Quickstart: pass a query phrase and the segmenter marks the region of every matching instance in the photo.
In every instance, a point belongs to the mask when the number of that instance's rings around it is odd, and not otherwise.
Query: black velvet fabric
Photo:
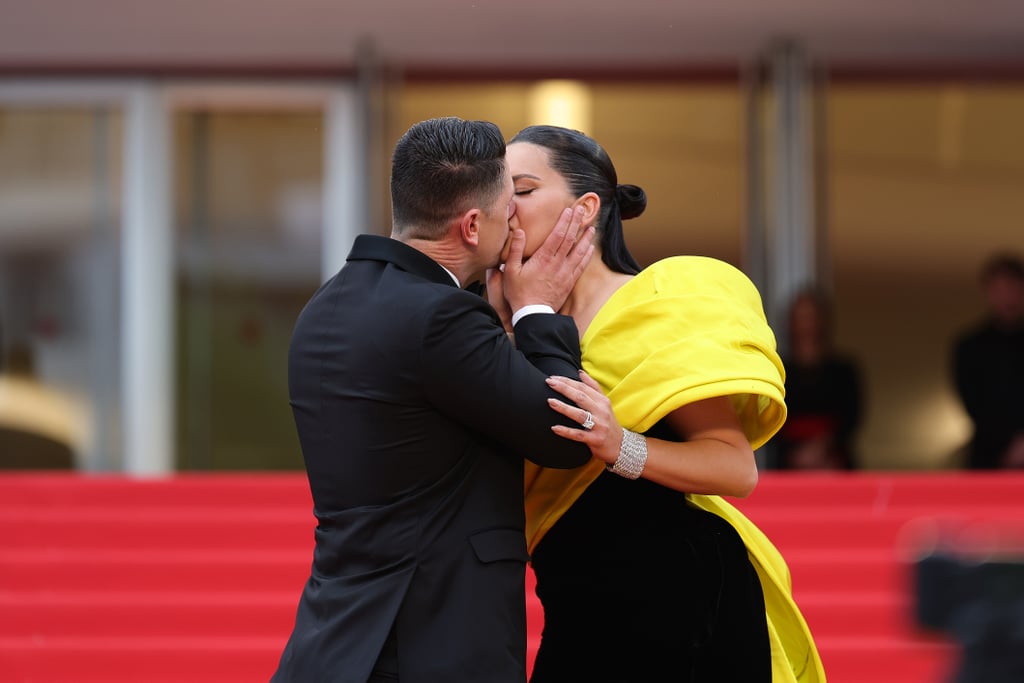
[[[538,595],[544,606],[544,631],[530,683],[690,681],[742,681],[750,683],[771,682],[771,656],[764,601],[759,580],[737,532],[721,518],[688,505],[683,494],[642,479],[631,481],[605,471],[542,539],[533,556]]]

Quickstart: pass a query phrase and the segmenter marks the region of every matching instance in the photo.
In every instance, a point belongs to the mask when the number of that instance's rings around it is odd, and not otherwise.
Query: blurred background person
[[[916,623],[925,631],[948,638],[955,642],[959,652],[947,680],[953,683],[1018,683],[1024,680],[1024,548],[1022,531],[1016,523],[977,522],[972,524],[950,523],[934,526],[918,543],[918,556],[913,567],[913,612]]]
[[[834,348],[833,320],[831,301],[825,292],[814,286],[806,286],[793,297],[788,310],[788,345],[782,354],[786,372],[785,386],[788,411],[787,421],[770,446],[774,466],[780,469],[852,469],[857,466],[854,439],[862,420],[863,384],[858,361]]]
[[[974,431],[967,450],[966,466],[970,469],[1024,468],[1024,404],[1019,397],[1024,381],[1024,262],[1017,254],[1001,253],[990,257],[980,269],[980,284],[986,303],[986,312],[981,320],[960,334],[955,341],[953,351],[953,372],[956,391],[973,423]]]
[[[86,437],[86,417],[75,403],[62,392],[41,382],[36,375],[33,351],[27,343],[14,343],[5,354],[0,353],[0,469],[69,469],[75,466],[76,452]]]

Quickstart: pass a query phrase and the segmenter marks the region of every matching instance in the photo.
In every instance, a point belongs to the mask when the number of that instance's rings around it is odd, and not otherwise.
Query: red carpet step
[[[303,475],[262,473],[189,475],[153,480],[60,473],[0,473],[0,680],[21,683],[250,683],[268,681],[291,627],[296,601],[309,570],[314,523],[308,489]],[[770,536],[789,561],[795,593],[820,647],[830,683],[939,683],[951,668],[956,649],[939,636],[922,632],[913,621],[912,559],[936,530],[974,544],[1002,542],[1020,532],[1024,519],[1024,475],[847,473],[813,475],[767,472],[752,497],[734,502]],[[528,582],[531,661],[539,639],[544,616]]]

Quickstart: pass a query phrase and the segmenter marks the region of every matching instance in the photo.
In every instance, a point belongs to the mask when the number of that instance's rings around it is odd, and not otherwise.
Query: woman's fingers
[[[581,409],[577,407],[554,398],[549,398],[548,401],[549,406],[554,410],[571,420],[582,422],[582,420],[576,419],[580,416]]]
[[[566,377],[558,376],[552,376],[547,379],[549,385],[554,389],[578,405],[587,400],[593,401],[597,398],[592,394],[595,390],[591,389],[581,382]],[[596,393],[600,394],[599,389]]]
[[[509,249],[509,255],[505,265],[517,268],[521,268],[523,255],[525,249],[526,239],[525,231],[521,229],[515,229],[512,233]]]
[[[548,403],[551,408],[579,426],[553,425],[551,430],[559,436],[584,443],[589,446],[593,455],[605,463],[613,463],[617,457],[622,437],[622,430],[616,419],[608,401],[601,393],[579,382],[562,377],[551,377],[548,382],[552,387],[574,401],[577,406],[555,398],[549,398]]]
[[[569,207],[562,212],[554,232],[561,237],[556,246],[555,253],[563,259],[568,255],[576,243],[576,237],[581,225],[583,211],[581,207],[574,208]]]
[[[548,403],[551,408],[571,421],[579,423],[576,427],[561,425],[552,425],[552,431],[563,437],[586,443],[594,449],[604,438],[603,434],[598,434],[591,428],[584,426],[587,418],[593,419],[590,413],[577,407],[554,398],[549,398]]]
[[[580,370],[579,373],[582,382],[593,389],[598,392],[603,393],[599,384],[584,370]]]
[[[577,405],[573,405],[553,398],[549,398],[548,403],[553,409],[571,420],[580,424],[582,428],[587,428],[585,424],[588,418],[594,419],[593,413]]]
[[[548,385],[577,405],[572,406],[564,402],[549,398],[549,403],[556,402],[561,405],[554,408],[568,418],[579,423],[583,429],[592,430],[602,427],[606,429],[618,424],[611,407],[610,402],[601,391],[599,386],[591,378],[587,377],[591,386],[582,382],[559,376],[548,377]]]

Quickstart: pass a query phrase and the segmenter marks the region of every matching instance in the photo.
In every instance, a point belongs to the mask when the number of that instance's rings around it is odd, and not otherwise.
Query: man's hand
[[[509,256],[504,268],[503,283],[504,294],[513,312],[529,304],[545,304],[558,312],[593,255],[594,227],[588,227],[580,234],[583,211],[581,206],[574,211],[568,208],[564,210],[557,224],[546,240],[528,260],[524,262],[525,234],[522,230],[516,230],[512,237]]]

